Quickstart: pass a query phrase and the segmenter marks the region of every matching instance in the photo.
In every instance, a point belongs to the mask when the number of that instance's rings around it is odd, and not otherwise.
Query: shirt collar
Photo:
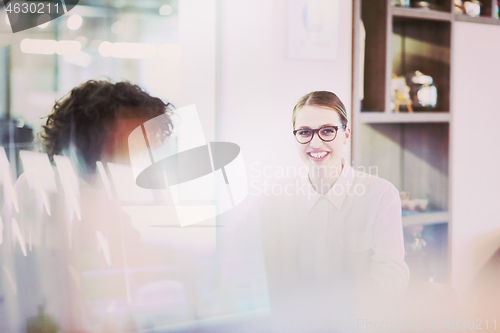
[[[325,197],[339,210],[341,210],[344,201],[353,183],[355,175],[354,169],[343,160],[342,159],[343,167],[341,174],[334,184],[327,193],[326,195],[322,195],[315,191],[310,182],[307,174],[301,177],[302,186],[307,189],[306,194],[306,198],[305,202],[306,206],[306,211],[310,211],[318,201],[321,197]]]

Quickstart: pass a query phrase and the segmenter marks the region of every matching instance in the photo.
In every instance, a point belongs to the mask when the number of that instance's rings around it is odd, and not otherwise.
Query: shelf
[[[416,229],[408,228],[404,229],[405,249],[405,261],[410,269],[412,281],[428,282],[431,277],[434,282],[443,283],[449,283],[448,265],[449,259],[449,229],[447,223],[438,223],[434,224],[428,224]]]
[[[412,113],[404,112],[396,113],[374,112],[361,112],[359,116],[361,123],[430,123],[428,122],[437,123],[445,123],[450,122],[450,113],[446,112],[416,112]]]
[[[446,12],[427,9],[412,8],[400,7],[391,6],[392,15],[396,17],[409,18],[428,20],[450,21],[451,23],[453,17],[450,13]]]
[[[447,222],[449,221],[449,213],[445,211],[446,212],[427,212],[417,213],[413,215],[403,216],[402,221],[403,227],[407,226],[420,224],[425,225]]]
[[[269,320],[271,313],[269,309],[259,309],[235,314],[230,314],[203,318],[192,321],[184,322],[176,324],[168,324],[155,327],[155,329],[159,329],[163,332],[186,332],[195,330],[198,331],[203,331],[205,327],[209,331],[233,331],[233,332],[241,330],[243,325],[251,325],[252,323],[259,322],[265,327],[267,320]]]
[[[434,110],[445,111],[450,110],[450,79],[451,47],[451,22],[444,21],[428,20],[403,19],[394,16],[393,21],[391,41],[392,63],[392,72],[398,76],[404,76],[415,71],[419,71],[432,77],[437,90],[437,103]],[[414,105],[414,111],[429,112],[425,110]],[[391,110],[387,106],[383,110]],[[412,100],[417,97],[411,96]]]
[[[461,15],[453,14],[443,11],[415,8],[391,6],[390,8],[393,17],[407,18],[427,20],[450,21],[454,20],[458,21],[485,24],[500,25],[500,19],[497,19],[490,16],[472,17],[465,14]]]
[[[354,132],[358,138],[358,149],[354,165],[370,170],[370,174],[375,175],[390,182],[398,189],[405,192],[413,198],[424,198],[428,200],[428,209],[434,212],[444,212],[449,210],[448,206],[449,142],[449,122],[440,123],[426,122],[422,123],[368,123],[360,124]],[[412,217],[409,221],[419,218]]]
[[[455,20],[458,21],[476,23],[485,24],[500,25],[500,19],[496,19],[491,17],[473,17],[466,15],[455,15]]]
[[[431,278],[440,283],[448,283],[450,236],[448,231],[452,224],[449,199],[450,181],[450,130],[453,120],[452,111],[452,83],[453,27],[456,21],[453,0],[433,0],[431,9],[393,6],[389,0],[354,0],[354,29],[355,45],[365,45],[357,51],[365,62],[355,61],[353,75],[355,82],[363,75],[363,85],[354,85],[353,99],[363,96],[360,104],[353,103],[353,165],[367,169],[390,182],[398,189],[405,192],[413,198],[426,198],[428,202],[428,212],[403,212],[402,220],[407,262],[412,274],[412,279],[420,278],[427,282]],[[399,112],[394,112],[392,76],[404,77],[418,70],[432,78],[437,91],[436,106],[431,110],[413,103],[413,112],[408,112],[406,106]],[[426,242],[423,249],[419,247],[418,232]],[[361,19],[364,26],[365,35],[356,28]],[[410,90],[410,99],[415,102],[415,90]],[[483,14],[493,13],[484,8]]]

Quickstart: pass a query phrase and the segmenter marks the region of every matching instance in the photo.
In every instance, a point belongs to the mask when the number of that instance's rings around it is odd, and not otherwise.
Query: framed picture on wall
[[[333,60],[337,59],[338,45],[339,21],[339,0],[288,0],[287,5],[287,58],[292,59],[327,60]]]

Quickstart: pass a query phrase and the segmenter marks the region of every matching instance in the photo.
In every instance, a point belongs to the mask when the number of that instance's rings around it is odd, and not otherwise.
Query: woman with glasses
[[[354,170],[341,155],[351,133],[344,104],[333,92],[316,91],[303,96],[294,108],[292,119],[294,140],[298,154],[307,166],[307,174],[281,183],[282,195],[266,198],[262,211],[262,223],[263,245],[272,313],[282,320],[281,325],[298,328],[309,323],[315,328],[332,328],[342,320],[354,319],[366,302],[381,299],[396,299],[404,293],[409,279],[409,271],[405,262],[400,199],[398,190],[388,181]]]

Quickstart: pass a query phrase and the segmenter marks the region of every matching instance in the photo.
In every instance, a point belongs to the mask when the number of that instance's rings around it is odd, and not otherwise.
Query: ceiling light
[[[123,31],[124,27],[123,23],[119,22],[115,22],[111,27],[111,31],[115,34],[119,34]]]
[[[160,15],[165,16],[169,16],[173,11],[172,7],[169,5],[164,5],[160,7],[159,11]]]
[[[109,57],[112,55],[113,49],[113,44],[107,41],[103,41],[99,46],[99,49],[98,49],[101,56],[105,57]]]
[[[79,15],[73,15],[69,17],[67,23],[68,28],[72,30],[77,30],[82,24],[83,20],[81,16]]]

